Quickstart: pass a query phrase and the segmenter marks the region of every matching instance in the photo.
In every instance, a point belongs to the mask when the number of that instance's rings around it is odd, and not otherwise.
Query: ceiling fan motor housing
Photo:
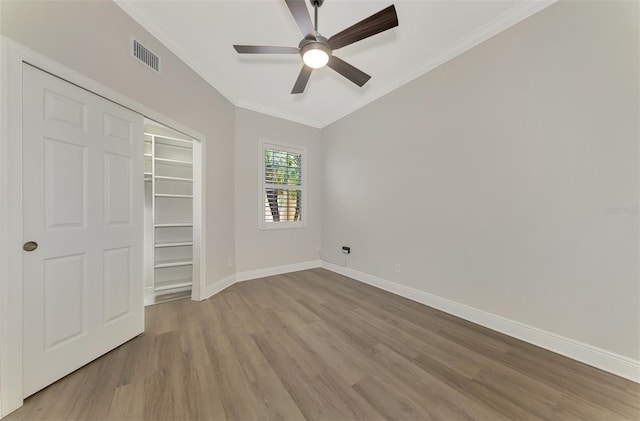
[[[318,49],[324,51],[330,57],[332,51],[327,39],[316,33],[315,36],[316,40],[303,39],[298,46],[300,50],[300,55],[303,56],[308,51],[314,49]]]

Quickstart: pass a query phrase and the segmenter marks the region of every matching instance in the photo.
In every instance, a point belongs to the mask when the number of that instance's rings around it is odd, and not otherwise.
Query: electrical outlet
[[[350,254],[351,250],[352,249],[348,246],[342,246],[342,250],[343,254]]]
[[[401,265],[400,263],[396,263],[395,266],[395,273],[401,273]]]

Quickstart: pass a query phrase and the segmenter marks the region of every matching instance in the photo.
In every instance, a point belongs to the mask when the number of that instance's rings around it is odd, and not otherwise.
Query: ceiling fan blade
[[[339,58],[335,56],[331,56],[329,60],[327,65],[334,70],[360,87],[361,87],[372,77],[358,69],[346,62]]]
[[[303,66],[295,83],[291,93],[294,94],[300,94],[304,92],[306,86],[311,74],[313,69],[309,66],[303,65]]]
[[[313,23],[310,16],[306,5],[305,0],[284,0],[298,26],[303,36],[307,39],[315,40],[315,31]]]
[[[335,50],[351,44],[371,36],[382,32],[392,28],[398,26],[398,21],[395,6],[391,5],[377,13],[332,36],[328,41],[332,49]]]
[[[289,47],[267,46],[241,45],[233,45],[236,51],[241,54],[295,54],[299,53],[299,48],[295,47]]]

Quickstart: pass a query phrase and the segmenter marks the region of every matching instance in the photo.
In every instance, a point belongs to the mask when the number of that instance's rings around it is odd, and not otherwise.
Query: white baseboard
[[[346,267],[339,266],[322,260],[322,267],[329,270],[434,308],[521,340],[603,370],[635,382],[640,383],[640,361],[616,354],[569,338],[493,314],[427,293],[423,291]]]
[[[312,260],[314,261],[309,261],[286,265],[271,267],[255,270],[236,273],[236,282],[240,282],[254,279],[286,273],[310,269],[321,267],[321,260]]]
[[[309,261],[285,265],[265,268],[250,271],[240,272],[231,275],[206,287],[205,296],[205,300],[238,282],[239,282],[276,275],[292,272],[321,267],[321,260],[314,260],[313,261]]]
[[[236,282],[236,274],[231,275],[226,277],[210,285],[207,285],[204,299],[207,299],[227,288],[232,285]]]

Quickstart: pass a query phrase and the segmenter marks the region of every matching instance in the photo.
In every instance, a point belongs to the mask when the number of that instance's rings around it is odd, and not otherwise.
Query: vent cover
[[[131,42],[131,52],[132,56],[138,59],[148,67],[155,71],[155,72],[160,73],[160,57],[152,52],[138,41],[132,37]]]

